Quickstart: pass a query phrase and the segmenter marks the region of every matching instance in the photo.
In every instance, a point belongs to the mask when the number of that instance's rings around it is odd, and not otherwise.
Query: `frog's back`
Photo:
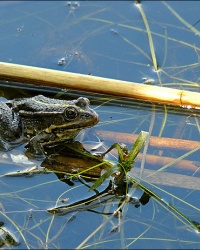
[[[50,98],[46,97],[42,95],[38,95],[36,96],[31,98],[27,98],[15,99],[11,101],[11,105],[13,109],[14,110],[18,112],[20,111],[35,112],[50,112],[48,111],[55,112],[53,111],[61,112],[69,105],[73,105],[73,101],[68,101]]]

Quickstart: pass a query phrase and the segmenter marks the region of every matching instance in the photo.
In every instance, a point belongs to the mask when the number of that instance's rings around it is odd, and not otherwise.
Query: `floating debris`
[[[62,58],[58,61],[58,65],[62,65],[66,64],[66,58],[64,57]]]
[[[47,168],[38,169],[38,166],[34,166],[32,167],[27,169],[23,171],[19,171],[19,170],[17,171],[5,174],[4,176],[9,177],[17,177],[22,176],[31,177],[36,174],[44,173],[48,173],[51,172],[46,169]]]

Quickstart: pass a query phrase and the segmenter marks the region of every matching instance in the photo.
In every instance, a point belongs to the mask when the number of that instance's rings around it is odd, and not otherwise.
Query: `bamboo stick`
[[[85,75],[60,71],[15,64],[0,62],[0,79],[5,80],[14,81],[39,85],[55,87],[68,88],[79,90],[120,96],[134,98],[140,100],[153,102],[171,105],[179,106],[183,106],[195,108],[200,108],[200,93],[162,87],[145,85],[124,81],[105,78]]]
[[[198,141],[184,140],[180,139],[166,138],[161,137],[161,138],[153,136],[151,136],[150,139],[150,146],[160,148],[160,149],[167,148],[172,148],[178,150],[191,150],[195,148],[200,146],[200,142]],[[99,130],[95,130],[96,134],[107,140],[112,140],[116,142],[132,144],[135,142],[138,136],[137,134],[132,134],[124,133],[109,131]]]

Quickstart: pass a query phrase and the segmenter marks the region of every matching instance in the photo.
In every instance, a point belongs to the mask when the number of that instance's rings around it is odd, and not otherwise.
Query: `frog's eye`
[[[85,107],[90,105],[90,103],[89,99],[81,97],[80,96],[77,100],[76,105],[80,107]]]
[[[66,118],[70,120],[75,119],[78,115],[78,111],[73,107],[67,107],[65,110],[65,114]]]

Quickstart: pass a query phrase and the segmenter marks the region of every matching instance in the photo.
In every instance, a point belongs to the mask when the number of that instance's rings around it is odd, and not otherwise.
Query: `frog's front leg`
[[[53,134],[47,133],[44,131],[31,138],[29,142],[25,147],[27,150],[26,149],[26,154],[29,156],[33,156],[37,158],[45,158],[45,153],[43,149],[42,143],[51,139],[52,135]]]

